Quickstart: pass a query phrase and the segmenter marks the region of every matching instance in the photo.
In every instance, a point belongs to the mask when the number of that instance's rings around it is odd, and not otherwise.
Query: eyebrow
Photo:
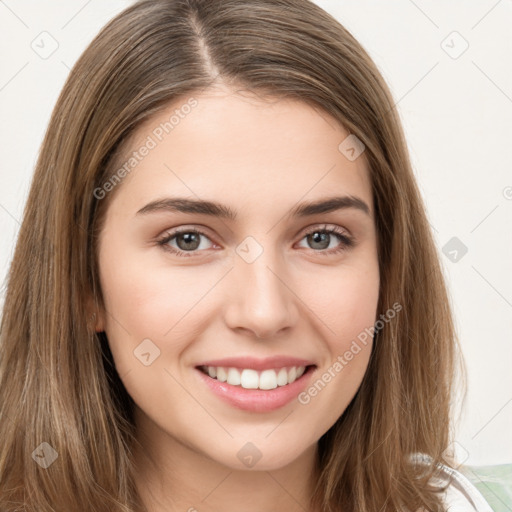
[[[188,198],[171,197],[153,201],[147,204],[138,211],[136,215],[144,215],[149,213],[166,211],[199,214],[235,221],[237,217],[237,213],[228,206],[222,204],[214,201],[192,199]],[[355,209],[361,211],[370,216],[370,208],[363,200],[355,196],[350,196],[337,196],[323,199],[312,202],[308,202],[300,203],[291,210],[288,215],[290,217],[304,217],[347,209]]]

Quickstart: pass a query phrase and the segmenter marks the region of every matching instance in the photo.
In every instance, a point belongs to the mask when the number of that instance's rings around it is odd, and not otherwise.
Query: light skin
[[[275,98],[270,100],[220,86],[193,96],[199,103],[160,141],[151,133],[190,97],[182,98],[140,126],[126,149],[127,157],[151,136],[158,142],[117,187],[108,207],[98,255],[105,310],[98,312],[96,330],[106,332],[118,373],[134,401],[138,438],[144,449],[136,451],[139,492],[149,511],[210,511],[239,512],[241,503],[245,512],[308,511],[318,440],[342,414],[361,384],[371,352],[371,341],[306,405],[295,399],[275,411],[261,412],[241,410],[221,400],[198,378],[195,366],[202,361],[235,356],[268,357],[281,354],[311,360],[317,366],[309,381],[311,385],[343,355],[361,332],[376,323],[379,286],[377,240],[370,178],[364,154],[352,162],[337,148],[349,133],[326,114],[302,102]],[[237,213],[236,220],[167,210],[136,214],[149,202],[174,196],[220,202]],[[370,213],[351,207],[304,217],[289,217],[290,211],[300,203],[347,195],[358,198],[367,205]],[[198,238],[174,237],[166,245],[189,255],[177,256],[157,243],[176,228],[195,228],[203,233]],[[148,366],[133,353],[146,338],[161,352]],[[262,456],[252,468],[247,467],[236,455],[250,441]],[[250,263],[236,251],[251,236],[250,252],[262,248],[261,254]],[[306,235],[335,228],[355,242],[350,248],[335,234]]]

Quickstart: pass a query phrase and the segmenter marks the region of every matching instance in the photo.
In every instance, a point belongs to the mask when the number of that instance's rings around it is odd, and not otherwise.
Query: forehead
[[[162,196],[167,193],[218,199],[240,205],[274,207],[283,202],[292,203],[328,195],[349,194],[363,198],[372,211],[371,182],[364,151],[358,158],[350,159],[344,150],[349,132],[333,118],[318,108],[301,101],[281,98],[259,97],[251,93],[216,88],[205,93],[181,97],[139,126],[126,145],[114,171],[122,166],[129,170],[124,177],[118,192],[140,201]]]

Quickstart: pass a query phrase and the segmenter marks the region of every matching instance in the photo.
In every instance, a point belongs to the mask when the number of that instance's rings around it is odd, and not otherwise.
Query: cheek
[[[365,264],[341,266],[335,270],[331,268],[327,271],[319,272],[315,276],[313,283],[309,280],[309,285],[302,288],[300,293],[304,301],[319,320],[317,324],[333,355],[338,355],[346,350],[352,340],[372,326],[376,322],[379,291],[379,275],[377,263],[373,262]]]
[[[102,285],[106,306],[111,318],[107,318],[107,323],[116,321],[125,323],[128,331],[144,335],[154,334],[162,338],[181,318],[193,313],[194,306],[214,284],[214,278],[205,270],[180,267],[173,268],[169,265],[153,266],[145,264],[142,258],[129,257],[119,261],[109,260],[105,253],[102,277]]]
[[[203,308],[208,302],[207,297],[219,279],[218,273],[207,266],[201,267],[172,266],[163,259],[155,265],[148,265],[139,254],[130,255],[126,250],[127,256],[119,260],[118,253],[109,252],[110,246],[100,255],[101,283],[106,308],[105,329],[118,371],[121,375],[140,365],[132,356],[144,340],[151,340],[156,347],[152,349],[164,357],[155,360],[155,366],[175,360],[190,342],[193,337],[201,331],[201,320],[207,318]]]
[[[333,424],[346,408],[358,390],[367,368],[372,348],[373,334],[373,327],[376,321],[379,292],[379,276],[377,263],[368,265],[339,267],[339,272],[331,273],[328,279],[317,275],[315,281],[320,286],[303,288],[302,293],[315,315],[319,320],[315,327],[325,344],[326,354],[323,366],[317,370],[311,384],[299,398],[299,402],[309,410],[312,417],[324,417],[323,426]]]
[[[146,265],[141,256],[127,256],[121,260],[106,250],[100,258],[101,281],[106,311],[105,329],[116,369],[126,389],[134,401],[142,408],[152,407],[158,412],[170,407],[163,397],[173,396],[176,403],[187,404],[187,399],[183,396],[183,390],[165,370],[170,370],[174,375],[173,363],[179,360],[181,353],[186,349],[197,326],[197,311],[194,307],[212,286],[212,276],[202,278],[201,273],[190,269]]]

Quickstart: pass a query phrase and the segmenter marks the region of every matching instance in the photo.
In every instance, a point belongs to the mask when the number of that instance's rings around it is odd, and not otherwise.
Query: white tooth
[[[270,370],[265,370],[261,372],[259,380],[259,388],[263,390],[268,390],[273,389],[277,387],[277,376],[275,370],[269,369]]]
[[[217,372],[216,367],[214,367],[210,366],[209,368],[208,366],[208,373],[210,377],[215,378],[217,374]]]
[[[297,372],[296,367],[291,367],[288,371],[288,383],[290,384],[294,382],[296,380],[297,376]]]
[[[288,373],[286,369],[287,368],[281,368],[278,373],[277,376],[277,385],[279,386],[283,386],[287,384],[288,384]]]
[[[257,371],[250,369],[244,369],[241,374],[241,386],[246,389],[257,389],[259,386],[259,377]]]
[[[301,377],[304,374],[305,370],[305,366],[301,366],[297,368],[297,375],[296,373],[297,378]]]
[[[225,382],[227,379],[227,375],[226,371],[224,367],[218,367],[216,371],[217,374],[216,377],[220,382]]]
[[[228,368],[227,375],[227,383],[231,385],[236,385],[236,386],[240,385],[241,381],[240,371],[238,369],[234,368]]]

